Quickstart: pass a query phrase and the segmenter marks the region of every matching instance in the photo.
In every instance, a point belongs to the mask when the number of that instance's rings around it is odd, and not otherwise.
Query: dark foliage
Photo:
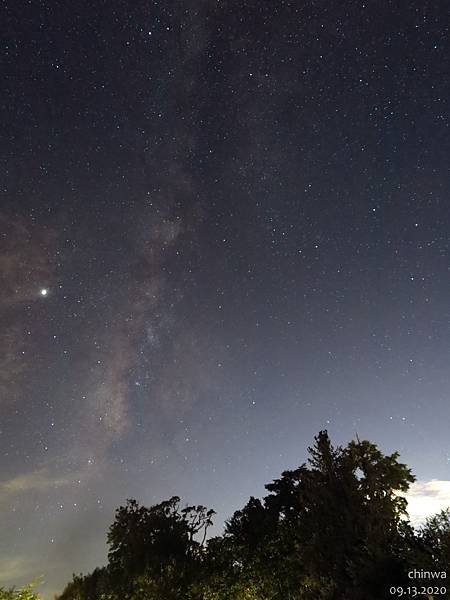
[[[235,512],[226,525],[224,535],[205,541],[214,512],[202,506],[180,507],[180,499],[175,497],[149,508],[142,507],[134,499],[118,509],[108,534],[109,565],[86,576],[74,576],[58,600],[378,600],[392,597],[389,587],[414,584],[408,574],[414,568],[444,571],[450,563],[450,513],[445,511],[428,520],[421,530],[415,531],[407,521],[406,500],[397,492],[406,492],[414,479],[409,468],[398,461],[398,454],[384,455],[369,441],[352,441],[344,448],[332,446],[327,433],[323,431],[316,437],[307,462],[294,470],[285,472],[266,487],[268,495],[262,499],[251,498],[243,509]]]

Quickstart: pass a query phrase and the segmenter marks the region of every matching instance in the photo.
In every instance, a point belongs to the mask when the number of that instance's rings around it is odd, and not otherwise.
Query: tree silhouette
[[[396,490],[406,491],[414,479],[407,467],[397,461],[398,455],[384,456],[375,445],[365,441],[351,442],[345,449],[332,447],[327,432],[322,430],[315,439],[315,445],[309,449],[310,459],[296,470],[284,472],[281,477],[265,487],[271,493],[261,501],[252,499],[242,511],[237,511],[227,525],[226,534],[235,540],[237,550],[256,578],[255,565],[261,566],[258,578],[268,571],[274,574],[272,581],[277,580],[278,597],[318,597],[319,590],[325,590],[328,598],[380,598],[381,590],[390,576],[391,583],[403,575],[399,561],[405,537],[401,520],[406,510],[406,501],[395,494]]]
[[[356,439],[344,447],[333,447],[325,430],[316,436],[307,461],[296,469],[284,471],[279,478],[266,485],[268,494],[262,499],[252,498],[227,521],[223,535],[206,540],[214,512],[202,506],[181,507],[177,496],[146,509],[132,499],[118,509],[108,534],[108,565],[86,576],[75,576],[58,600],[380,600],[393,597],[388,590],[391,586],[412,584],[406,573],[415,568],[445,570],[450,563],[450,511],[445,511],[428,520],[418,532],[407,521],[406,500],[397,492],[406,492],[414,478],[409,468],[398,460],[399,454],[384,455],[372,442]]]
[[[13,588],[7,589],[0,587],[0,600],[39,600],[39,596],[33,589],[33,585],[29,585],[22,588],[18,589]]]
[[[422,560],[420,561],[418,566],[426,569],[430,569],[438,571],[445,571],[449,569],[450,563],[450,509],[446,509],[435,515],[427,519],[425,523],[419,531],[418,536],[419,543],[422,551]],[[425,554],[426,559],[423,558],[423,554]]]
[[[120,587],[129,591],[129,582],[140,576],[139,586],[148,588],[156,586],[168,598],[186,588],[194,576],[203,553],[207,531],[212,522],[213,511],[201,506],[190,506],[180,510],[180,498],[175,496],[150,508],[141,506],[134,500],[128,500],[126,505],[119,508],[116,512],[116,518],[109,531],[107,539],[110,547],[108,554],[110,573]]]

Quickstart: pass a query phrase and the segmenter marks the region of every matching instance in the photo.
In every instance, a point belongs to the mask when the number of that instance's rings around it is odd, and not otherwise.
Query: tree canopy
[[[7,589],[0,587],[0,600],[39,600],[39,596],[33,589],[33,585],[29,585],[22,588],[18,589],[13,588]]]
[[[406,492],[414,479],[410,469],[399,461],[399,454],[384,455],[371,441],[355,439],[345,447],[333,447],[326,431],[320,431],[309,450],[309,460],[295,469],[286,471],[266,486],[267,494],[262,498],[252,498],[226,522],[223,535],[207,539],[214,512],[201,505],[182,508],[180,498],[176,496],[148,508],[133,500],[118,508],[107,537],[109,549],[107,566],[95,570],[89,575],[75,575],[57,600],[379,600],[393,597],[389,587],[413,584],[408,574],[414,569],[445,571],[450,563],[450,511],[445,511],[431,518],[417,531],[408,522],[406,499],[397,492]],[[30,597],[0,596],[0,600],[35,600]]]

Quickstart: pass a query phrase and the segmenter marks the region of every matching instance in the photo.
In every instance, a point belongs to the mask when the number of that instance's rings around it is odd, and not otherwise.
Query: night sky
[[[299,466],[319,429],[328,429],[333,442],[345,444],[355,435],[375,441],[385,453],[398,449],[430,498],[450,489],[450,256],[449,15],[447,2],[293,0],[156,2],[139,0],[3,1],[1,6],[0,187],[0,583],[21,584],[40,576],[45,599],[61,589],[74,572],[87,572],[106,562],[106,532],[116,509],[129,496],[148,506],[176,494],[185,502],[204,504],[218,512],[215,532],[220,533],[224,520],[285,469]]]

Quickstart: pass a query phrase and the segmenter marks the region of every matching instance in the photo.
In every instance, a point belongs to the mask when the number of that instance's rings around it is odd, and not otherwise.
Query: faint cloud
[[[10,479],[0,483],[0,506],[6,501],[18,495],[33,491],[42,492],[52,488],[57,488],[72,484],[74,480],[78,475],[72,473],[71,477],[54,475],[46,468],[42,468],[26,473],[17,475]]]
[[[6,581],[10,579],[22,576],[24,567],[25,560],[20,558],[16,558],[12,559],[0,560],[0,581]]]
[[[14,323],[5,325],[0,332],[0,406],[9,405],[16,399],[17,383],[27,364],[26,357],[26,334],[23,328]]]
[[[31,560],[27,557],[16,557],[13,559],[4,559],[0,560],[0,582],[5,585],[15,585],[18,580],[26,580],[27,584],[28,584],[32,581],[37,583],[40,578],[37,574],[39,571],[36,564],[36,560]]]
[[[408,512],[411,522],[414,526],[418,526],[424,522],[427,518],[437,513],[446,508],[450,507],[450,480],[440,480],[434,479],[427,481],[417,481],[412,484],[408,492],[404,495],[408,502]]]
[[[0,229],[3,233],[0,238],[0,276],[2,280],[2,292],[0,304],[3,308],[11,307],[19,303],[38,300],[40,295],[39,290],[51,283],[53,272],[52,248],[56,239],[56,233],[48,228],[37,225],[29,219],[18,217],[12,218],[0,213]]]
[[[0,302],[0,406],[11,405],[16,398],[22,375],[29,368],[28,351],[30,342],[21,314],[16,310],[25,303],[43,301],[42,289],[49,287],[54,279],[53,248],[56,238],[55,232],[50,229],[36,224],[32,220],[16,216],[12,217],[0,213],[0,278],[2,285]]]
[[[45,469],[35,471],[18,475],[11,479],[0,484],[0,493],[13,495],[19,493],[26,492],[32,490],[46,489],[50,485],[51,481],[48,476],[47,470]]]

